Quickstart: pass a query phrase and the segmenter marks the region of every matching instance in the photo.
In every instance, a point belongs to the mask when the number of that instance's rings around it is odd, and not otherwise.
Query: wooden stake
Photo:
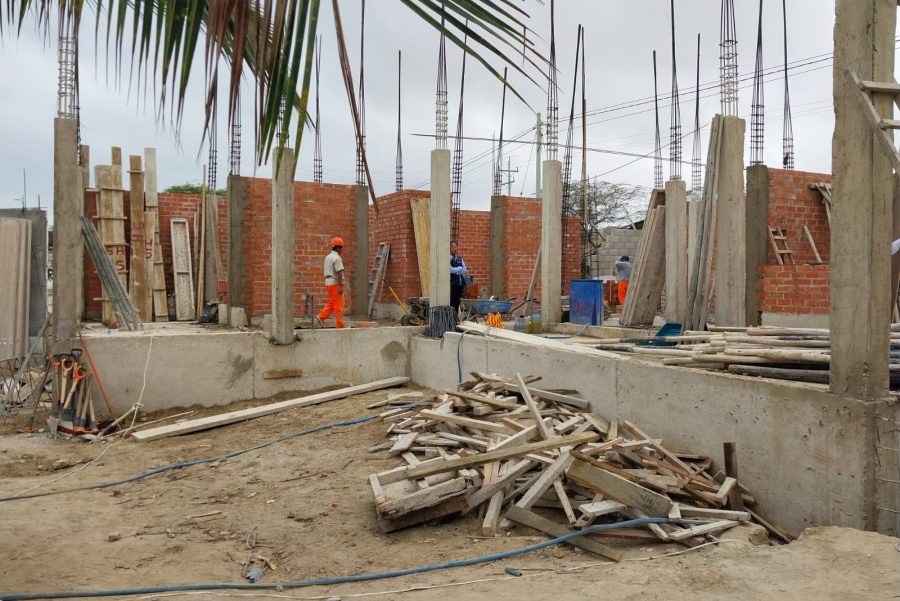
[[[735,479],[739,484],[736,445],[736,441],[725,441],[723,445],[725,472],[726,476]],[[741,511],[745,510],[740,487],[735,485],[728,492],[728,497],[729,505],[732,510]]]

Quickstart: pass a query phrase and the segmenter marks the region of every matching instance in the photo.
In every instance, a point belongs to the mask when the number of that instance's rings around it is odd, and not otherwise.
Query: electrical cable
[[[317,586],[327,586],[347,583],[372,581],[452,568],[469,566],[501,560],[526,554],[591,534],[615,529],[635,527],[651,524],[669,523],[670,519],[648,517],[592,526],[558,537],[516,549],[467,559],[450,561],[397,570],[340,576],[286,581],[274,583],[216,583],[177,585],[86,591],[56,591],[52,592],[0,594],[3,601],[28,601],[42,599],[54,599],[143,595],[187,591],[240,590],[276,590]]]
[[[157,468],[120,480],[71,488],[19,496],[0,497],[0,503],[18,500],[36,498],[81,491],[105,489],[133,482],[174,470],[215,462],[232,458],[263,448],[298,437],[330,429],[361,424],[377,419],[378,415],[326,424],[294,433],[281,436],[272,440],[243,449],[216,456],[170,464]],[[6,597],[0,594],[0,598],[5,601]]]

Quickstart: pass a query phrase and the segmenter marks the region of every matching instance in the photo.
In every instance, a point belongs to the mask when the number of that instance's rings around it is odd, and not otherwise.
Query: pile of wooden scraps
[[[830,333],[828,329],[766,327],[736,328],[710,327],[711,332],[685,331],[685,335],[652,339],[658,342],[672,343],[676,346],[621,346],[610,340],[598,340],[604,350],[627,352],[661,357],[663,364],[715,370],[726,370],[733,373],[789,380],[828,384],[831,355]],[[900,331],[891,331],[890,371],[900,373]]]
[[[388,441],[369,450],[390,453],[403,459],[402,466],[370,476],[380,528],[386,532],[455,514],[477,512],[483,517],[482,534],[492,535],[520,523],[556,537],[601,521],[643,517],[671,518],[672,523],[649,524],[650,530],[610,531],[602,536],[628,536],[696,544],[702,535],[716,533],[752,518],[742,505],[755,500],[733,477],[709,476],[710,458],[672,453],[629,421],[610,421],[590,411],[586,400],[571,396],[572,391],[545,391],[533,385],[541,378],[533,376],[510,379],[473,372],[474,379],[462,384],[459,389],[431,397],[402,395],[385,402],[404,403],[383,412],[380,419],[387,424]],[[621,560],[621,552],[602,543],[598,534],[572,539],[570,543],[614,560]],[[535,507],[558,509],[558,521],[532,511]]]

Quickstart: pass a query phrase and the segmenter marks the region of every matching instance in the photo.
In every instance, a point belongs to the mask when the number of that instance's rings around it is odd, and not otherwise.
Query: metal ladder
[[[390,243],[379,243],[373,264],[369,279],[368,317],[371,318],[376,300],[380,297],[384,282],[386,273],[386,268],[390,253]]]

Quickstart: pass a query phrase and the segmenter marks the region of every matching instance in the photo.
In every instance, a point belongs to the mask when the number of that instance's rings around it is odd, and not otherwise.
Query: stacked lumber
[[[711,332],[687,331],[681,336],[657,337],[652,340],[671,344],[673,346],[641,346],[639,341],[634,345],[619,344],[625,339],[598,340],[603,350],[634,353],[661,357],[664,364],[685,366],[711,370],[722,370],[740,374],[789,380],[828,384],[831,358],[830,330],[826,329],[808,328],[789,328],[764,326],[744,328],[711,328]],[[891,332],[890,370],[900,372],[900,332]]]
[[[655,189],[652,193],[645,220],[642,234],[625,301],[619,323],[626,326],[652,325],[657,312],[665,282],[665,190]]]
[[[386,452],[403,460],[399,467],[370,475],[379,528],[386,532],[448,516],[474,512],[482,517],[482,534],[491,536],[520,523],[555,537],[602,521],[621,521],[621,516],[670,518],[670,523],[648,524],[649,530],[611,531],[572,539],[569,543],[617,561],[622,553],[594,537],[627,536],[696,544],[702,535],[718,532],[751,519],[751,513],[734,504],[753,503],[753,496],[732,477],[708,475],[713,465],[708,457],[673,453],[629,421],[610,420],[590,411],[588,402],[565,391],[536,388],[537,376],[507,378],[473,371],[473,378],[456,389],[429,396],[395,395],[373,406],[387,407],[379,417],[387,427],[387,441],[371,448],[369,452]],[[534,512],[535,507],[556,510],[557,521]]]

